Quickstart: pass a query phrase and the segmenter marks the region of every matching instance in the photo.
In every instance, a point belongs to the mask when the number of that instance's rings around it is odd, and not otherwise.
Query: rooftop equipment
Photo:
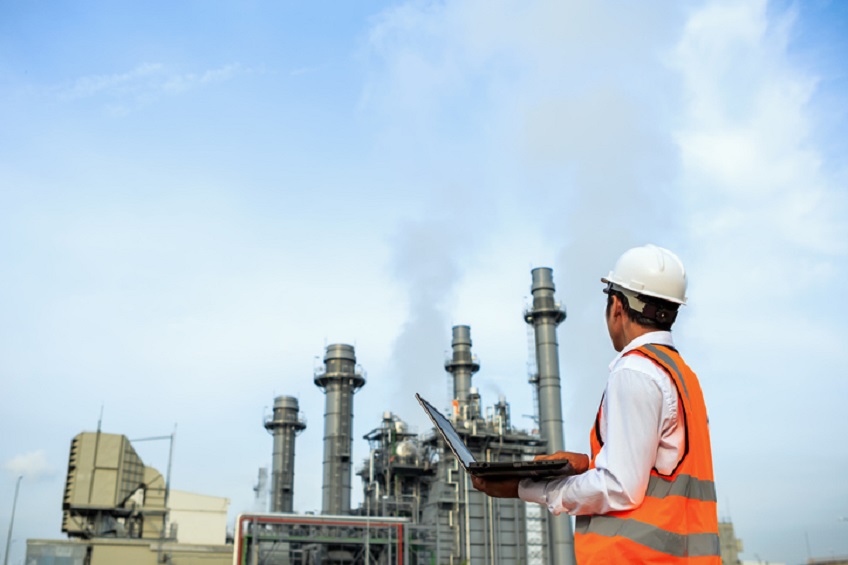
[[[275,400],[273,414],[271,418],[265,421],[264,427],[273,435],[272,484],[271,511],[276,512],[285,512],[289,513],[293,511],[293,499],[295,444],[295,436],[307,427],[305,422],[299,418],[299,407],[297,398],[289,396],[278,396]]]
[[[327,346],[323,367],[316,370],[314,377],[315,384],[324,391],[326,398],[325,406],[322,505],[322,513],[337,515],[350,513],[352,457],[353,394],[365,384],[365,377],[357,365],[353,346],[344,344],[336,344]]]
[[[556,328],[565,319],[566,313],[554,299],[555,288],[551,268],[541,267],[532,270],[532,287],[533,305],[524,314],[525,321],[533,327],[535,335],[536,359],[539,374],[536,381],[541,438],[546,442],[547,453],[565,450],[561,401],[561,391]],[[567,516],[553,517],[548,518],[548,532],[550,565],[571,565],[575,563],[571,523]]]
[[[64,493],[62,531],[73,537],[89,538],[99,536],[158,538],[163,537],[166,514],[165,494],[166,486],[162,475],[153,468],[144,465],[126,436],[97,432],[83,432],[74,437],[71,443],[67,476]]]

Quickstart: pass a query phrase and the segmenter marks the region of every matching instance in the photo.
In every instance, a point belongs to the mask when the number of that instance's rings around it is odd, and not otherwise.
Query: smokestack
[[[458,402],[460,418],[468,418],[468,407],[471,387],[471,378],[480,368],[477,360],[471,353],[470,327],[465,325],[452,327],[452,357],[445,362],[445,369],[452,374],[454,385],[454,399]]]
[[[532,308],[525,312],[525,321],[533,326],[535,335],[536,357],[539,376],[537,384],[538,411],[541,437],[546,443],[548,453],[565,450],[561,401],[561,391],[556,328],[566,317],[565,311],[555,302],[552,272],[550,268],[541,267],[532,270],[532,285],[531,289],[533,300]],[[575,561],[573,543],[573,534],[569,517],[548,516],[548,533],[551,565],[574,565]]]
[[[347,514],[350,510],[351,486],[351,466],[353,407],[353,394],[365,384],[365,378],[356,366],[356,360],[353,346],[344,344],[334,344],[327,347],[324,359],[325,366],[315,372],[314,383],[326,394],[324,429],[324,454],[323,465],[322,514]]]
[[[299,406],[296,398],[288,396],[278,396],[275,401],[272,419],[266,420],[265,427],[273,436],[272,483],[271,512],[293,512],[293,499],[295,440],[296,434],[305,429],[306,425],[298,416]]]

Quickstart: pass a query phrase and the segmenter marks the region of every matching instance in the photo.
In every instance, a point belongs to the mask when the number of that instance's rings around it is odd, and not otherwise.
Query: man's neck
[[[623,331],[626,345],[630,343],[635,339],[649,333],[659,331],[658,329],[641,325],[637,323],[633,322],[628,319],[624,325]]]

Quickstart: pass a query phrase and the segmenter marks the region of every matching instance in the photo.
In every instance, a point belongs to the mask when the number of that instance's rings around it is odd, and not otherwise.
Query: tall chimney
[[[471,386],[471,378],[480,368],[476,358],[471,353],[470,327],[465,325],[452,327],[452,357],[445,362],[445,369],[452,374],[454,385],[454,398],[458,403],[460,418],[467,418],[469,398]]]
[[[541,267],[532,270],[532,286],[533,306],[525,312],[525,321],[533,326],[535,335],[536,357],[539,376],[537,384],[538,411],[541,437],[546,443],[548,453],[565,450],[561,401],[561,391],[556,328],[566,317],[565,311],[555,302],[552,272],[551,268]],[[550,561],[550,565],[575,565],[572,527],[568,516],[547,516]]]
[[[351,486],[351,466],[353,407],[353,394],[365,384],[365,378],[356,366],[356,360],[353,346],[344,344],[334,344],[327,347],[324,362],[325,366],[315,371],[314,382],[326,394],[324,429],[324,444],[322,506],[322,514],[347,514],[350,510]]]
[[[306,425],[298,416],[299,406],[296,398],[288,396],[277,396],[275,400],[272,418],[265,421],[265,427],[273,436],[272,479],[271,512],[293,512],[293,507],[294,464],[295,452],[295,435],[304,429]]]

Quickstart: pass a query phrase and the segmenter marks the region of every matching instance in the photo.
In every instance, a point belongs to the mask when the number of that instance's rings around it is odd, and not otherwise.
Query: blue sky
[[[551,266],[568,317],[559,330],[566,440],[570,450],[584,450],[612,351],[602,321],[600,282],[623,249],[650,241],[676,250],[690,270],[690,300],[674,334],[688,361],[700,373],[711,416],[720,516],[732,517],[747,556],[799,564],[812,555],[847,554],[848,485],[844,482],[847,385],[840,356],[846,342],[846,164],[848,11],[838,2],[655,2],[632,7],[610,2],[464,2],[240,3],[5,3],[0,9],[0,375],[0,413],[7,431],[0,446],[0,509],[9,509],[16,477],[23,473],[11,562],[22,560],[25,538],[60,538],[60,505],[69,441],[77,432],[94,429],[103,405],[103,429],[135,438],[177,432],[173,487],[230,498],[233,513],[250,508],[258,467],[270,464],[271,442],[260,424],[277,394],[296,395],[309,425],[298,440],[295,505],[301,511],[319,509],[323,398],[310,377],[327,343],[353,343],[369,381],[356,397],[356,438],[376,426],[384,409],[425,430],[412,391],[446,403],[449,383],[441,367],[453,324],[468,324],[483,368],[474,380],[488,406],[506,393],[517,426],[530,428],[531,394],[526,382],[527,334],[522,318],[533,266]],[[165,470],[167,446],[146,443],[138,448],[146,463]],[[355,441],[355,461],[367,456],[365,441]],[[0,531],[6,531],[9,515],[0,510]]]

